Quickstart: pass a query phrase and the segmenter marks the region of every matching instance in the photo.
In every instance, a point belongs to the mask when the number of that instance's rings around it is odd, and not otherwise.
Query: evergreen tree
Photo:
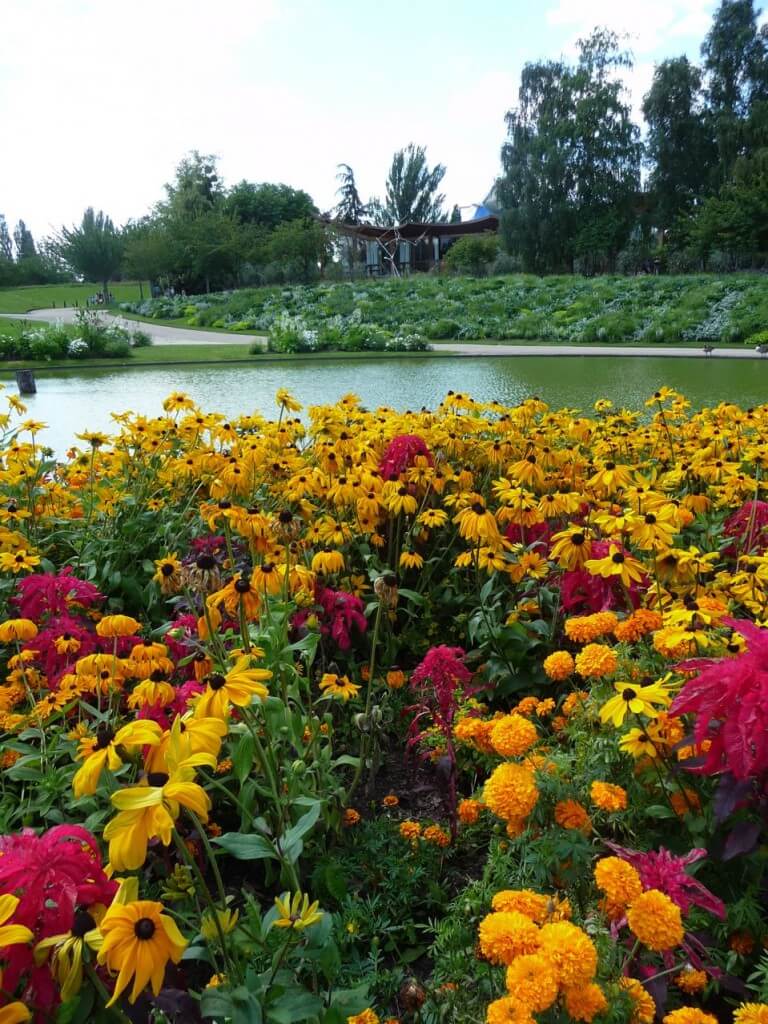
[[[9,261],[13,260],[14,253],[12,241],[4,214],[0,214],[0,258]]]
[[[340,183],[336,193],[339,198],[334,211],[334,219],[341,222],[356,225],[362,224],[368,213],[368,208],[361,200],[352,168],[347,164],[341,162],[338,167],[337,179]]]

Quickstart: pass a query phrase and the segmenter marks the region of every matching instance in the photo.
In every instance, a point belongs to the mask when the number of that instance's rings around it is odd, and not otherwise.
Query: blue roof
[[[472,218],[470,219],[474,220],[481,219],[487,217],[494,216],[493,212],[484,205],[478,205]]]

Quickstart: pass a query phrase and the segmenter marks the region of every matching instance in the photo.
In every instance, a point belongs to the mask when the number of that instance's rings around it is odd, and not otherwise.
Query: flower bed
[[[746,411],[726,404],[691,415],[683,397],[664,387],[637,413],[600,401],[588,417],[534,399],[511,409],[450,393],[435,412],[366,411],[353,395],[297,418],[298,402],[280,390],[275,418],[223,419],[174,392],[157,418],[123,415],[114,436],[85,432],[64,463],[49,462],[19,399],[10,397],[0,482],[0,634],[5,682],[0,688],[0,943],[4,964],[0,1020],[264,1021],[320,1024],[629,1022],[763,1024],[768,1018],[768,961],[765,956],[765,798],[768,764],[768,506],[764,492],[768,406]]]

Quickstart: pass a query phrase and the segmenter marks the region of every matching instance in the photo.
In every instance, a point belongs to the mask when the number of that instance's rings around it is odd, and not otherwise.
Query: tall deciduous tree
[[[318,213],[311,196],[305,191],[295,189],[285,184],[271,183],[261,183],[257,184],[244,180],[229,190],[223,204],[224,211],[233,216],[238,223],[253,225],[271,231],[280,224],[315,215]]]
[[[753,0],[722,0],[714,14],[712,26],[701,47],[705,73],[708,108],[718,149],[720,183],[727,181],[737,157],[743,152],[745,141],[745,127],[755,102],[768,98],[768,60],[765,36],[757,28],[758,11],[754,8]]]
[[[447,220],[443,207],[445,196],[438,190],[445,173],[445,167],[437,163],[432,169],[428,166],[425,147],[415,145],[411,143],[404,149],[399,150],[394,154],[387,178],[385,199],[383,211],[389,224],[401,224],[409,222],[424,223]]]
[[[16,253],[16,257],[18,261],[31,258],[36,256],[37,252],[33,236],[23,220],[19,220],[14,231],[13,236]]]
[[[108,284],[119,271],[123,255],[123,240],[120,232],[114,225],[110,217],[101,211],[95,212],[90,206],[84,213],[81,223],[71,228],[63,227],[56,241],[56,247],[60,256],[75,273],[81,275],[87,280],[101,282],[104,293],[108,292]]]
[[[679,214],[688,211],[707,189],[716,155],[715,146],[704,115],[701,70],[684,56],[663,60],[655,69],[651,87],[643,101],[643,113],[648,126],[646,154],[650,167],[649,186],[654,198],[655,220],[659,226],[668,227]]]
[[[521,256],[526,269],[542,271],[571,269],[576,258],[585,270],[607,269],[626,240],[633,221],[633,204],[638,191],[641,150],[638,128],[633,124],[620,77],[621,69],[631,67],[631,57],[619,48],[617,35],[598,29],[589,38],[580,41],[579,59],[575,67],[558,60],[524,65],[517,108],[507,113],[508,139],[502,150],[502,175],[496,188],[504,212],[503,227],[507,249]]]

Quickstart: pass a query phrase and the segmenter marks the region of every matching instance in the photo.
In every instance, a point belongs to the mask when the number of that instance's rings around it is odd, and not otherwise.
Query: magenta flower
[[[726,618],[723,622],[748,640],[747,650],[735,657],[689,660],[676,667],[683,671],[699,670],[699,675],[685,684],[671,706],[670,714],[678,716],[685,714],[695,714],[694,738],[697,745],[708,739],[711,743],[702,764],[690,770],[708,774],[730,771],[738,781],[763,775],[768,771],[768,631],[746,621]]]
[[[424,440],[419,435],[399,435],[394,438],[387,447],[380,461],[378,469],[384,480],[395,478],[413,465],[417,456],[425,456],[430,466],[434,464],[434,460]]]
[[[458,687],[464,692],[473,675],[464,663],[465,652],[462,648],[440,645],[431,648],[411,675],[411,686],[422,691],[429,690],[434,694],[440,716],[447,725],[451,725],[457,706],[455,693]]]
[[[606,841],[607,846],[621,858],[629,863],[638,871],[645,891],[655,888],[666,894],[680,909],[685,916],[693,905],[698,906],[724,920],[726,916],[725,904],[685,870],[687,866],[706,857],[708,851],[696,847],[683,856],[677,856],[662,847],[657,851],[634,851]]]
[[[104,600],[104,595],[91,583],[78,579],[72,575],[72,567],[66,567],[57,575],[47,573],[31,575],[19,581],[18,586],[19,594],[11,600],[18,606],[21,617],[31,619],[40,625],[42,617],[72,614],[73,605],[88,609]]]
[[[768,503],[763,501],[747,501],[739,509],[726,519],[723,529],[725,535],[734,539],[732,543],[724,549],[724,554],[730,557],[735,557],[739,553],[748,553],[763,554],[768,547]]]

